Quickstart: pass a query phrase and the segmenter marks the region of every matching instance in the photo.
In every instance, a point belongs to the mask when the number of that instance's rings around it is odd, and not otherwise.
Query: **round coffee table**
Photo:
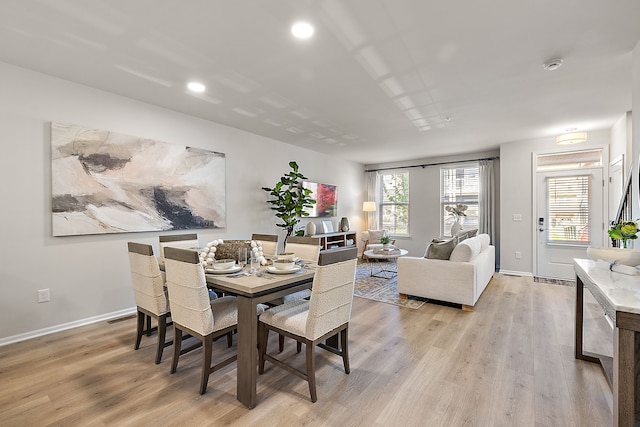
[[[397,259],[408,254],[408,251],[403,249],[397,249],[389,253],[373,250],[368,250],[364,252],[364,256],[366,256],[368,260],[372,277],[380,277],[389,279],[397,275]],[[380,270],[375,273],[372,260],[375,260],[375,264],[382,264]]]

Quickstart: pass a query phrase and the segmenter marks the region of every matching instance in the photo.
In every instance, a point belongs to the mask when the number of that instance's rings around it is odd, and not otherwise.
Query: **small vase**
[[[342,217],[340,221],[340,230],[344,232],[345,232],[349,231],[349,221],[347,217]]]
[[[454,237],[455,237],[457,233],[461,230],[462,230],[462,226],[459,219],[456,219],[456,220],[452,226],[451,229],[451,236]]]
[[[309,222],[308,224],[307,222],[306,228],[307,236],[312,236],[316,234],[316,227],[315,223],[311,222]]]

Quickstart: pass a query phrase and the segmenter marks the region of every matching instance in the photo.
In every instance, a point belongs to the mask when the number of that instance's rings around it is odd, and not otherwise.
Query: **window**
[[[466,216],[461,217],[461,223],[464,229],[477,229],[479,222],[478,202],[479,186],[479,165],[475,165],[454,167],[441,169],[441,186],[440,190],[441,200],[441,229],[442,235],[450,235],[452,226],[456,219],[446,210],[447,206],[455,206],[458,204],[462,204],[468,207],[465,212]]]
[[[547,178],[548,218],[548,242],[566,242],[586,244],[590,242],[589,227],[590,220],[589,215],[590,193],[589,176],[551,177]]]
[[[403,173],[380,174],[381,185],[380,210],[380,228],[387,230],[389,234],[396,235],[409,235],[409,172]]]

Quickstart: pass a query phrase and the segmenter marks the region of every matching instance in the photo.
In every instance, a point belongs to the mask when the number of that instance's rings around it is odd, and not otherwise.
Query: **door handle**
[[[543,228],[539,228],[539,231],[542,232],[545,230]]]

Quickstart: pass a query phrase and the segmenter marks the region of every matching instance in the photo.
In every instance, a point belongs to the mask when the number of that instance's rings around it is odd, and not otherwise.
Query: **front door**
[[[603,246],[603,185],[601,168],[584,168],[560,171],[537,172],[536,189],[536,218],[537,254],[536,276],[569,280],[575,278],[573,258],[586,258],[586,247],[591,246]]]

